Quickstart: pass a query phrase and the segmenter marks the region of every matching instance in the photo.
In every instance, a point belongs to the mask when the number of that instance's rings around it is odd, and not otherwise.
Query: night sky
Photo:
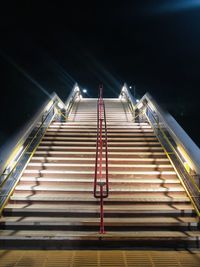
[[[196,143],[200,146],[200,127],[199,122],[200,92],[200,1],[194,0],[114,1],[109,0],[105,1],[64,1],[33,1],[7,1],[0,9],[0,27],[1,31],[0,46],[1,98],[0,117],[1,115],[0,146],[4,143],[28,121],[48,96],[55,91],[64,101],[76,81],[83,88],[87,88],[89,96],[97,96],[99,82],[104,84],[104,97],[117,97],[124,82],[131,86],[136,85],[136,93],[138,98],[148,91],[171,113]]]

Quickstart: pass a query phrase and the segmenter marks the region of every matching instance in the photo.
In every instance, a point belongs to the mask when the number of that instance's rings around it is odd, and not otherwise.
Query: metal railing
[[[103,234],[105,233],[104,224],[104,198],[107,198],[109,194],[108,168],[108,154],[107,135],[106,114],[105,109],[105,105],[103,99],[103,87],[101,86],[99,90],[99,96],[97,104],[97,130],[96,151],[95,171],[94,182],[94,197],[100,199],[100,233]],[[105,161],[105,164],[103,164],[103,161]],[[103,131],[103,127],[104,129],[104,134]]]
[[[63,110],[61,107],[59,111],[58,109],[58,113],[64,120],[68,120],[68,117],[77,99],[80,100],[81,98],[81,93],[79,88],[77,84],[76,83],[68,98],[67,97],[67,101],[65,103],[65,107]]]
[[[174,168],[192,203],[198,215],[200,216],[200,153],[200,149],[196,145],[180,126],[170,114],[162,110],[156,102],[149,93],[146,93],[138,103],[135,102],[131,104],[134,109],[133,116],[135,113],[138,119],[139,116],[139,121],[142,122],[144,118],[142,117],[144,113],[146,121],[146,118],[154,130],[166,155],[170,161]],[[130,92],[128,88],[124,88],[121,94],[126,99],[133,99]]]
[[[32,125],[22,134],[22,138],[18,141],[13,150],[9,153],[14,155],[8,159],[4,169],[0,176],[0,216],[3,209],[7,202],[24,170],[34,154],[40,143],[47,129],[51,122],[59,112],[63,117],[63,115],[61,110],[65,108],[65,111],[67,115],[66,119],[67,118],[72,107],[72,101],[75,102],[76,98],[80,95],[80,91],[77,86],[72,89],[71,98],[64,104],[60,98],[55,94],[52,95],[52,99],[45,105],[35,119],[31,121]]]

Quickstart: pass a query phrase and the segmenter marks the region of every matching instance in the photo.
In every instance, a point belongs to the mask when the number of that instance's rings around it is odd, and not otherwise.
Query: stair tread
[[[78,137],[76,136],[71,136],[67,137],[63,136],[62,137],[56,136],[52,136],[50,137],[45,135],[43,138],[43,141],[61,141],[68,140],[66,141],[73,140],[85,140],[89,141],[92,140],[96,141],[96,135],[91,136],[91,133],[90,135],[88,134],[89,135],[85,137],[85,136]],[[110,137],[109,134],[107,138],[108,142],[113,141],[132,141],[136,142],[141,141],[154,141],[158,142],[157,138],[155,136],[153,137],[125,137],[127,136],[119,137]]]
[[[115,184],[111,186],[110,185],[109,192],[115,192],[113,191],[122,192],[173,192],[181,192],[185,191],[182,185],[173,184],[171,185],[160,185],[158,184],[157,186],[151,187],[147,184],[145,188],[143,184],[139,185],[131,185],[129,184],[125,185],[126,184],[115,185]],[[89,192],[93,193],[93,184],[92,182],[90,186],[86,184],[77,185],[68,184],[64,185],[64,184],[60,185],[56,184],[42,185],[37,185],[37,182],[36,184],[30,185],[17,185],[15,189],[16,191],[18,190],[23,191],[21,190],[34,191],[61,191],[65,192],[72,191],[77,191],[82,192],[80,191]]]
[[[95,159],[93,163],[57,163],[44,163],[36,162],[38,163],[32,162],[28,163],[28,166],[37,166],[41,167],[50,166],[54,167],[58,166],[59,167],[73,167],[71,166],[80,167],[93,167],[94,169],[95,163]],[[109,166],[109,168],[114,167],[121,167],[126,168],[124,167],[130,168],[128,167],[147,168],[151,167],[154,168],[169,168],[173,169],[172,165],[170,164],[123,164],[125,163],[118,164],[114,163],[110,163]]]
[[[84,218],[76,217],[45,217],[39,216],[41,217],[29,216],[5,216],[1,218],[0,219],[0,224],[13,224],[11,223],[20,224],[29,223],[30,225],[34,225],[37,221],[37,223],[46,224],[64,225],[65,224],[80,225],[84,223],[86,224],[90,224],[94,223],[99,226],[99,218],[97,217],[82,217]],[[198,223],[198,219],[194,217],[178,216],[176,217],[150,217],[118,218],[109,218],[105,217],[104,220],[105,224],[110,224],[119,225],[123,226],[123,224],[128,225],[138,224],[142,226],[144,224],[148,225],[152,223],[153,224],[176,224],[174,225],[193,223],[191,224],[196,224]]]
[[[142,238],[146,239],[147,238],[175,238],[192,239],[196,239],[196,238],[200,239],[200,231],[126,231],[122,232],[118,231],[109,231],[104,234],[100,234],[95,231],[58,231],[32,230],[34,231],[28,230],[0,230],[0,240],[9,239],[13,239],[22,237],[26,239],[30,239],[32,237],[37,237],[37,239],[41,239],[51,237],[51,239],[55,239],[59,238],[68,239],[72,238],[77,239],[85,238],[94,239],[101,237],[105,239],[108,238],[127,239]]]
[[[132,193],[127,195],[125,194],[119,194],[115,195],[114,193],[110,194],[109,198],[104,201],[107,202],[113,201],[130,202],[152,202],[150,201],[157,202],[157,201],[164,202],[172,202],[176,201],[183,202],[190,202],[189,198],[186,196],[185,192],[180,192],[177,196],[176,192],[169,192],[165,196],[166,192],[160,193],[150,192],[147,195],[148,191],[144,193]],[[58,196],[58,193],[54,194],[51,192],[43,194],[39,193],[21,193],[16,194],[16,190],[15,193],[11,196],[10,200],[20,200],[41,201],[57,201],[61,202],[66,201],[79,201],[88,202],[86,201],[96,202],[96,198],[95,200],[91,193],[92,192],[85,192],[81,194],[79,193],[72,194],[68,194],[60,192]]]
[[[66,161],[71,161],[73,160],[74,162],[79,161],[85,162],[86,161],[95,161],[95,159],[87,157],[69,157],[71,158],[67,157],[63,158],[64,157],[59,157],[49,156],[45,157],[33,156],[30,162],[33,162],[37,160],[43,161],[41,160],[57,161],[62,160],[68,162]],[[158,159],[150,158],[136,158],[132,159],[128,158],[123,158],[123,159],[119,157],[120,158],[116,158],[108,159],[108,162],[115,162],[122,161],[127,163],[128,162],[133,163],[136,161],[142,162],[145,161],[153,161],[154,163],[161,162],[162,162],[162,164],[166,163],[167,164],[170,162],[168,158],[156,158]]]
[[[68,136],[73,136],[71,137],[78,136],[95,136],[96,138],[96,131],[90,131],[84,130],[86,131],[68,131],[64,132],[52,131],[47,131],[44,137],[51,137],[49,138],[55,137],[59,138],[60,137],[64,137],[68,138]],[[107,133],[108,137],[113,138],[111,137],[115,136],[118,138],[122,137],[123,138],[131,137],[132,138],[143,138],[141,139],[150,138],[156,138],[154,132],[146,133],[140,133],[130,132],[130,133],[126,131],[127,132],[120,132],[114,133],[114,132],[109,130]]]
[[[4,210],[6,211],[9,210],[15,211],[20,210],[20,211],[31,210],[35,209],[35,210],[39,211],[44,210],[58,212],[61,210],[63,210],[67,212],[72,211],[74,211],[82,213],[83,209],[85,211],[99,211],[99,206],[95,201],[92,205],[91,203],[86,205],[81,203],[77,204],[71,203],[73,204],[61,204],[57,205],[56,203],[49,204],[47,203],[43,204],[33,203],[29,203],[28,201],[25,203],[13,203],[15,204],[8,203]],[[141,204],[119,204],[115,205],[108,202],[104,204],[104,211],[111,211],[118,212],[123,211],[121,212],[127,211],[132,212],[136,211],[140,212],[147,211],[155,211],[158,213],[169,211],[175,211],[173,212],[184,211],[194,211],[194,210],[193,206],[189,203],[190,204],[178,204],[174,203],[169,205],[170,204],[147,204],[149,203]]]
[[[109,184],[116,183],[159,183],[165,185],[163,184],[171,183],[180,184],[180,182],[178,178],[177,177],[173,178],[161,178],[163,179],[155,178],[156,179],[148,178],[140,178],[135,177],[131,178],[113,178],[109,179]],[[24,181],[29,182],[33,181],[48,182],[75,182],[73,183],[80,182],[87,182],[92,183],[94,182],[94,178],[76,177],[77,178],[69,177],[62,178],[44,177],[39,178],[35,177],[30,177],[22,176],[20,179],[20,181]]]
[[[80,174],[94,174],[94,172],[92,169],[91,171],[87,170],[50,170],[43,170],[31,169],[27,169],[23,172],[26,174],[31,173],[41,174],[44,173],[49,174],[47,173],[58,174],[71,174],[75,173]],[[176,175],[176,172],[174,171],[147,171],[149,170],[143,171],[132,171],[134,170],[127,171],[123,170],[125,171],[109,171],[109,174],[119,174],[117,175],[123,174],[142,175],[142,174],[151,175],[161,175],[159,174],[168,175]],[[105,174],[105,171],[103,171],[103,174]]]
[[[94,146],[77,146],[77,143],[75,147],[75,145],[64,146],[60,146],[50,145],[51,146],[41,145],[39,146],[37,151],[45,150],[46,151],[57,151],[61,150],[70,151],[76,150],[80,153],[85,150],[96,151],[96,147]],[[162,147],[147,147],[149,146],[143,147],[145,146],[139,147],[124,147],[120,146],[116,147],[112,146],[113,147],[108,147],[108,152],[110,155],[110,152],[118,152],[120,151],[128,153],[137,151],[140,152],[163,152],[163,151]],[[140,151],[142,150],[147,150],[145,151]],[[104,152],[104,149],[103,150]]]
[[[144,152],[146,151],[139,152],[141,151],[134,152],[130,151],[129,150],[128,155],[131,155],[141,157],[146,155],[150,155],[152,156],[157,155],[155,156],[162,155],[166,156],[164,152],[165,151],[156,152],[158,151],[154,151],[148,152],[150,151]],[[41,154],[48,154],[46,155],[55,154],[69,154],[69,152],[61,151],[39,151],[37,150],[34,154],[34,155]],[[96,153],[96,151],[86,151],[88,152],[80,151],[70,151],[70,154],[78,154],[95,155]],[[119,151],[121,152],[113,151],[109,151],[109,158],[112,155],[127,155],[127,152]]]
[[[136,146],[136,145],[139,146],[160,146],[160,143],[156,140],[157,141],[151,140],[129,140],[109,140],[108,138],[108,147],[114,146],[122,146],[126,147],[127,145]],[[96,138],[92,139],[91,138],[87,140],[88,139],[81,138],[77,140],[73,138],[69,138],[66,140],[62,140],[56,139],[51,140],[47,139],[43,139],[43,140],[41,143],[41,145],[68,145],[69,143],[74,144],[80,145],[81,144],[86,144],[91,145],[96,144]]]

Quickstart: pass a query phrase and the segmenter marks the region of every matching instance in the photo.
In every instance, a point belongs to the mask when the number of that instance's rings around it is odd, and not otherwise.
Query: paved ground
[[[165,266],[174,267],[200,267],[200,251],[143,251],[139,250],[131,251],[127,250],[125,251],[119,250],[93,251],[81,250],[77,251],[71,250],[55,251],[34,250],[30,251],[20,250],[0,250],[0,267],[36,267],[34,266],[41,267],[91,267],[95,266],[102,267],[161,267]]]

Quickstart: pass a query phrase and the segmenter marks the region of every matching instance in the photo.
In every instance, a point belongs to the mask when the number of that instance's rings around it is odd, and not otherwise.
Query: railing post
[[[100,233],[103,234],[105,233],[104,226],[104,208],[103,203],[104,205],[103,200],[103,186],[105,185],[101,184],[100,185],[100,216],[101,214],[100,219]]]
[[[103,99],[103,88],[104,87],[100,86],[99,91],[99,96],[97,104],[97,131],[96,152],[95,170],[94,185],[94,196],[95,198],[99,198],[100,202],[100,234],[104,234],[105,233],[104,224],[104,198],[107,198],[109,193],[108,176],[108,163],[107,142],[107,135],[106,120],[106,116],[105,107]],[[103,175],[103,155],[105,160],[105,175]],[[103,154],[103,147],[105,147],[105,154],[104,156]],[[103,134],[103,125],[104,127],[104,137]]]

